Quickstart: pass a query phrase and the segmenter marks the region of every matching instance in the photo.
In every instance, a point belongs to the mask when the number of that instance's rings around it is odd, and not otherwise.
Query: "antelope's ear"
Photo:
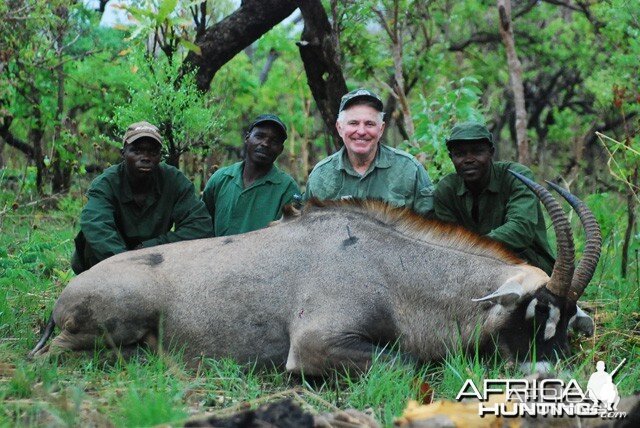
[[[520,273],[509,278],[494,292],[484,297],[472,300],[477,302],[488,301],[499,304],[506,307],[512,307],[519,303],[524,299],[531,295],[548,281],[549,277],[541,269],[528,265],[524,265]]]
[[[484,297],[473,299],[471,300],[475,302],[481,302],[488,301],[499,304],[506,307],[511,307],[516,305],[527,293],[527,291],[522,283],[524,276],[522,275],[517,275],[517,276],[510,278],[504,283],[494,292]]]

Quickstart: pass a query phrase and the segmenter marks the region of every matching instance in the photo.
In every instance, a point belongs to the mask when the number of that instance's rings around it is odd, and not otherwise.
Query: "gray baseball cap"
[[[248,132],[250,132],[256,126],[263,123],[272,123],[276,125],[282,132],[285,140],[287,139],[287,127],[283,122],[277,115],[271,114],[264,114],[256,117],[249,127]]]
[[[340,113],[351,105],[358,99],[365,99],[369,100],[373,102],[377,110],[381,112],[383,111],[383,103],[379,96],[365,88],[358,88],[344,95],[341,100],[339,111]]]
[[[150,123],[145,121],[141,121],[132,124],[128,127],[124,135],[123,140],[123,145],[131,144],[141,138],[146,137],[152,138],[154,140],[159,144],[162,145],[162,137],[159,132],[158,128]]]

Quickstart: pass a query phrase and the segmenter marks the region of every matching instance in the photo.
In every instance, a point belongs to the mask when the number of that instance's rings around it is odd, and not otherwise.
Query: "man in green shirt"
[[[281,217],[283,206],[294,202],[294,195],[299,195],[300,191],[293,178],[278,168],[274,163],[283,150],[287,134],[286,126],[275,114],[259,115],[251,124],[244,140],[244,160],[216,171],[208,181],[203,193],[203,200],[213,220],[214,232],[215,236],[223,236],[244,233],[265,227],[271,222]]]
[[[433,209],[433,186],[426,170],[414,157],[404,152],[379,143],[385,128],[383,104],[380,98],[369,90],[361,88],[350,92],[342,97],[336,125],[339,134],[345,144],[339,151],[318,163],[312,171],[309,177],[304,198],[332,199],[351,198],[362,199],[381,199],[394,206],[409,208],[420,214],[425,214]]]
[[[88,201],[81,212],[80,223],[81,230],[75,240],[76,250],[72,259],[72,269],[78,274],[105,259],[121,252],[184,240],[203,238],[211,236],[211,219],[203,203],[196,197],[193,184],[178,169],[160,162],[162,139],[156,127],[148,122],[138,122],[129,126],[124,137],[122,153],[123,162],[108,168],[93,181],[88,191]]]
[[[466,122],[455,125],[447,142],[450,157],[457,172],[444,177],[436,187],[434,202],[435,215],[438,219],[459,224],[472,231],[503,243],[525,260],[551,274],[555,260],[549,246],[543,213],[538,199],[523,183],[507,172],[511,169],[533,180],[533,175],[529,169],[522,165],[514,162],[493,162],[494,147],[492,135],[484,125],[473,122]]]

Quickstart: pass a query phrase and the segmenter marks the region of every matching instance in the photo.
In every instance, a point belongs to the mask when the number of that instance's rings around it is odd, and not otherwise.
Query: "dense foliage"
[[[3,164],[19,171],[26,163],[36,166],[43,176],[39,191],[47,192],[47,179],[54,180],[54,191],[68,189],[71,178],[61,181],[59,175],[83,173],[89,165],[100,167],[118,158],[117,149],[124,122],[143,118],[158,122],[169,142],[168,157],[172,164],[192,147],[200,149],[197,170],[206,169],[238,158],[243,126],[255,115],[269,110],[280,114],[293,130],[282,162],[302,184],[313,164],[331,150],[309,89],[295,44],[302,27],[295,19],[277,26],[226,64],[215,76],[207,93],[198,92],[182,65],[188,49],[197,50],[195,24],[189,20],[195,2],[161,1],[135,2],[129,13],[138,20],[127,26],[99,26],[101,14],[73,1],[9,0],[0,5],[2,43],[0,84]],[[386,142],[406,148],[423,160],[436,180],[451,169],[441,146],[447,131],[454,121],[475,118],[487,121],[498,139],[499,158],[516,158],[513,101],[509,85],[509,72],[497,28],[498,13],[493,2],[471,1],[460,2],[395,0],[327,1],[327,9],[337,41],[344,75],[350,87],[365,85],[376,89],[391,105]],[[514,5],[513,18],[516,46],[522,63],[532,164],[540,175],[588,185],[587,190],[607,189],[611,182],[604,167],[608,157],[594,131],[638,147],[639,80],[636,61],[638,57],[638,6],[622,0],[587,3],[528,2]],[[204,22],[211,25],[233,10],[232,2],[208,0]],[[397,86],[398,77],[404,81],[402,89]]]

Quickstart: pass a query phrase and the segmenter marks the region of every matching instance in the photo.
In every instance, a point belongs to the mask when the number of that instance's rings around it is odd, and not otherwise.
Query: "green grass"
[[[428,366],[418,370],[413,367],[409,367],[398,362],[384,362],[376,358],[368,371],[360,376],[339,375],[339,380],[336,384],[339,390],[343,384],[342,396],[342,406],[360,409],[373,408],[376,419],[386,426],[391,426],[394,419],[400,415],[406,406],[408,398],[420,399],[420,384],[426,377]]]
[[[218,360],[206,359],[201,375],[204,380],[202,387],[206,392],[206,404],[212,407],[223,407],[236,404],[240,402],[254,400],[276,388],[285,388],[289,385],[286,378],[279,376],[277,371],[259,373],[254,366],[243,366],[230,359],[224,359]]]
[[[239,409],[243,403],[258,404],[285,396],[293,396],[309,410],[323,412],[350,407],[362,410],[371,408],[376,418],[387,426],[400,414],[410,399],[418,399],[420,383],[427,382],[433,390],[435,399],[453,399],[466,379],[521,377],[517,367],[495,356],[483,359],[454,350],[444,362],[417,369],[378,360],[361,376],[345,377],[336,373],[334,377],[320,381],[291,376],[281,370],[260,370],[228,360],[205,360],[198,373],[180,367],[179,357],[162,357],[141,352],[125,361],[99,350],[93,353],[64,355],[58,359],[30,362],[24,358],[39,338],[39,331],[49,314],[57,296],[73,276],[69,266],[77,220],[82,201],[78,194],[58,202],[58,210],[43,211],[30,206],[10,210],[0,218],[0,426],[77,426],[81,425],[150,426],[160,424],[178,425],[191,415],[210,411],[223,412],[227,409]],[[628,279],[620,278],[619,271],[621,242],[624,231],[624,213],[610,208],[619,205],[610,195],[597,195],[587,199],[602,225],[604,240],[602,261],[581,304],[593,311],[598,328],[593,338],[573,339],[574,355],[556,366],[557,375],[567,379],[575,377],[582,385],[594,370],[596,361],[603,359],[610,370],[626,357],[628,362],[616,378],[623,396],[633,392],[640,384],[640,293],[635,262],[630,265]],[[0,199],[11,206],[11,197],[4,193]],[[639,245],[634,241],[631,255]]]
[[[134,359],[123,366],[116,365],[111,373],[118,379],[113,383],[116,388],[121,389],[121,393],[115,394],[111,402],[112,406],[115,410],[112,415],[112,421],[117,426],[149,426],[180,421],[188,415],[184,401],[187,385],[185,381],[172,375],[164,359],[155,355],[147,355],[145,364]]]

